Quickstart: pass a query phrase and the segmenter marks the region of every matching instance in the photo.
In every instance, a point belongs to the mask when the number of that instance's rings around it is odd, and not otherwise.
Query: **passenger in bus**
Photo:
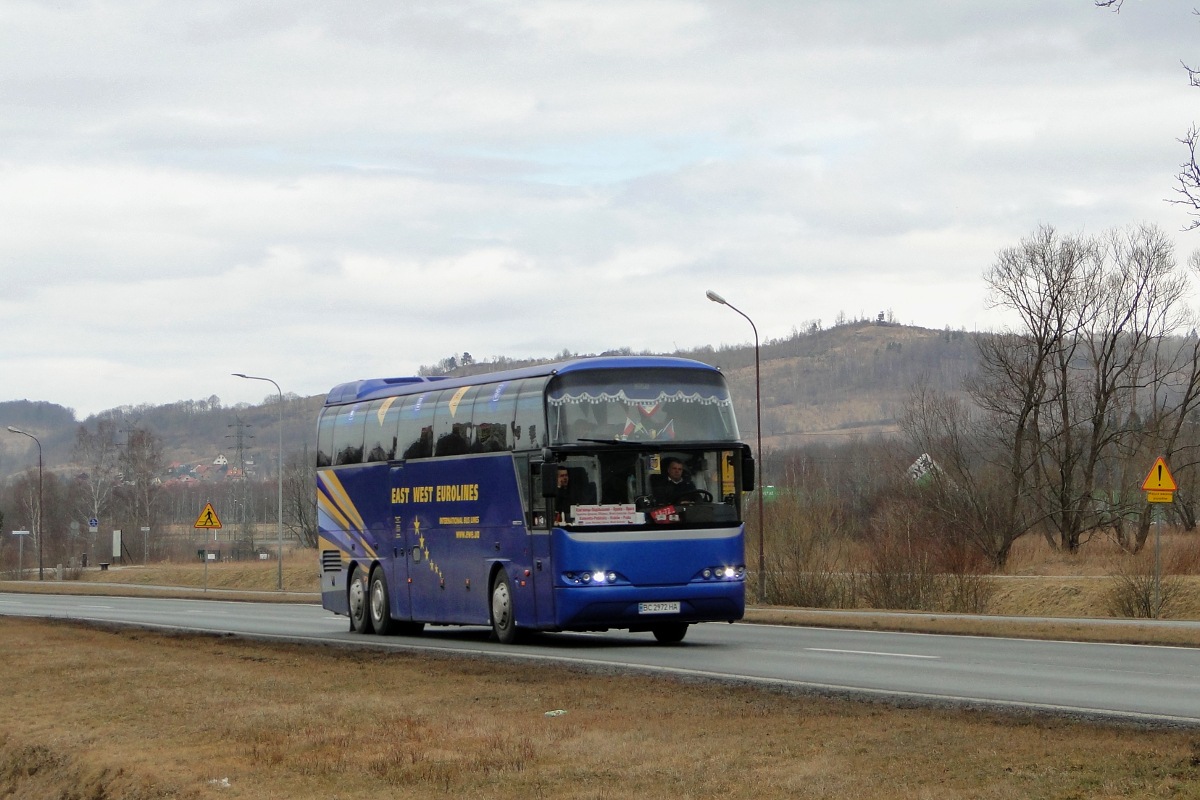
[[[587,480],[586,471],[582,468],[571,468],[559,465],[557,475],[557,492],[555,498],[556,521],[561,522],[565,521],[573,505],[594,505],[597,501],[595,484]]]
[[[695,499],[683,499],[696,491],[696,487],[685,471],[683,464],[678,458],[668,457],[663,462],[664,470],[662,474],[650,475],[650,486],[655,502],[665,505],[677,502],[686,503]]]

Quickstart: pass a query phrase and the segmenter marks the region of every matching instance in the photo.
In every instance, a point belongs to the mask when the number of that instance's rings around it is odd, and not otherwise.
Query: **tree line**
[[[25,567],[34,567],[39,544],[46,566],[78,564],[86,552],[91,564],[112,559],[112,530],[122,530],[124,558],[136,563],[172,558],[188,558],[194,541],[208,538],[209,533],[186,534],[207,503],[212,503],[223,523],[222,536],[231,549],[251,556],[258,547],[276,539],[273,527],[278,521],[278,483],[274,480],[163,484],[165,462],[163,437],[148,427],[133,426],[121,430],[118,420],[106,416],[78,426],[70,458],[79,471],[64,475],[45,469],[40,478],[36,466],[23,471],[0,490],[0,527],[29,529],[34,534],[26,544]],[[315,470],[311,453],[305,444],[284,460],[284,534],[302,547],[317,546]],[[20,544],[13,535],[0,538],[0,571],[16,569]],[[87,523],[97,519],[99,531],[91,534]],[[272,526],[270,535],[264,534],[264,526]]]

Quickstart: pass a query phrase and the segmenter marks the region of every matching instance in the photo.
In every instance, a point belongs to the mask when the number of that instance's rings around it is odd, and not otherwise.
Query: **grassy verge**
[[[0,592],[39,594],[105,596],[146,597],[275,603],[293,603],[310,604],[321,602],[317,593],[285,593],[258,591],[214,590],[206,592],[199,588],[162,588],[132,584],[90,582],[24,581],[0,581]]]
[[[205,581],[205,566],[200,563],[163,563],[146,566],[114,566],[107,570],[89,569],[81,573],[78,583],[171,586],[201,588]],[[207,584],[209,588],[252,591],[275,591],[278,586],[278,562],[228,562],[210,564],[207,571]],[[299,551],[285,556],[283,572],[283,589],[292,592],[320,592],[316,551]]]
[[[830,798],[1200,797],[1200,736],[1193,732],[1141,730],[991,713],[899,708],[657,678],[589,674],[563,667],[320,648],[97,628],[62,623],[0,619],[0,690],[6,712],[0,720],[0,796],[139,798],[345,798],[463,796],[494,798],[600,797],[618,793],[635,797]]]
[[[964,618],[947,615],[906,612],[902,615],[873,612],[834,612],[766,607],[747,610],[745,620],[750,623],[847,629],[1022,638],[1047,640],[1200,647],[1200,629],[1174,628],[1134,622],[1120,625],[1095,624],[1090,622],[994,619],[983,617]]]

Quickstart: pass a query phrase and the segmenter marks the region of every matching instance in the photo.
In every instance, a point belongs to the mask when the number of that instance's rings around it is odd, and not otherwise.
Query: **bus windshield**
[[[711,370],[630,368],[580,371],[559,375],[551,382],[547,396],[547,412],[551,443],[560,444],[599,439],[631,441],[663,440],[688,441],[736,441],[739,437],[729,393],[722,374]]]
[[[567,526],[655,526],[671,524],[705,527],[709,524],[724,525],[740,522],[741,508],[739,485],[741,450],[719,451],[666,450],[650,452],[639,450],[607,450],[590,454],[575,452],[562,455],[557,465],[558,479],[553,511],[556,524]]]

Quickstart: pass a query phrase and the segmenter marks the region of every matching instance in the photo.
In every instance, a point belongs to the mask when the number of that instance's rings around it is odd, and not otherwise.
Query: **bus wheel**
[[[368,593],[367,576],[360,566],[355,566],[350,577],[349,588],[349,611],[352,625],[354,631],[361,634],[370,633],[372,629],[368,604]]]
[[[513,599],[510,582],[505,572],[501,570],[497,575],[492,587],[491,602],[491,614],[493,633],[494,638],[502,644],[512,644],[516,639],[517,632],[513,607]]]
[[[653,628],[653,633],[657,641],[661,643],[677,643],[683,640],[689,627],[688,623],[675,623],[660,625]]]
[[[369,607],[371,624],[376,634],[381,635],[389,635],[393,633],[394,624],[391,617],[390,602],[385,574],[382,567],[377,567],[373,573],[370,585],[370,600]]]

